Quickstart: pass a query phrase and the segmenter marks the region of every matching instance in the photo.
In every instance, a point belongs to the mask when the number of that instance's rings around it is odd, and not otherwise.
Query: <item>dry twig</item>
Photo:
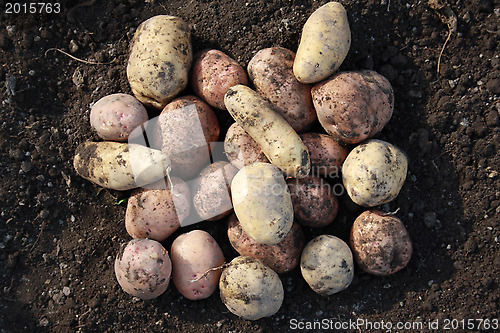
[[[440,71],[440,65],[442,56],[446,46],[452,35],[452,33],[457,31],[457,18],[455,14],[452,10],[449,4],[444,0],[428,0],[429,7],[433,9],[440,18],[443,23],[447,24],[449,32],[447,37],[440,52],[438,59],[437,68],[437,75]]]

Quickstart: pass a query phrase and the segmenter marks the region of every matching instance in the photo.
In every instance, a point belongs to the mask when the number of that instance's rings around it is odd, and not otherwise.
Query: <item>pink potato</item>
[[[300,261],[300,256],[305,244],[305,238],[302,229],[298,223],[294,222],[290,230],[284,239],[275,245],[266,245],[257,243],[244,231],[235,214],[230,216],[228,226],[228,237],[230,242],[233,247],[240,255],[253,257],[259,259],[267,266],[273,269],[276,273],[280,274],[288,272],[297,267]]]
[[[326,177],[334,177],[339,176],[342,164],[348,155],[348,150],[342,146],[329,135],[318,133],[305,133],[300,135],[302,140],[309,150],[311,161],[311,171],[310,175]]]
[[[239,169],[243,168],[244,166],[259,162],[269,163],[269,161],[258,144],[239,124],[235,122],[228,129],[224,142],[224,150],[228,159],[233,165]]]
[[[292,127],[297,132],[303,132],[309,128],[316,119],[316,113],[313,107],[311,99],[311,85],[302,83],[297,80],[293,72],[293,65],[295,57],[295,53],[287,49],[280,47],[273,47],[261,50],[251,59],[248,65],[248,70],[249,76],[255,87],[258,92],[265,97],[274,105],[276,110]]]
[[[90,122],[92,127],[97,133],[100,138],[110,141],[126,142],[133,130],[148,120],[148,115],[144,106],[134,97],[130,95],[121,93],[117,93],[103,97],[92,106],[90,113]]]
[[[148,239],[134,239],[122,246],[116,258],[114,267],[117,280],[124,291],[132,295],[145,300],[155,298],[161,295],[168,287],[172,270],[172,265],[167,252],[163,246],[157,241]]]
[[[338,212],[338,200],[334,194],[334,188],[323,179],[319,177],[311,176],[298,179],[290,178],[286,181],[291,195],[295,218],[301,225],[309,227],[323,227],[331,224],[334,220]]]
[[[193,300],[204,299],[210,296],[215,290],[219,282],[221,270],[216,270],[209,272],[206,276],[195,282],[190,281],[201,277],[207,270],[218,267],[224,264],[225,259],[221,249],[217,243],[209,233],[201,230],[195,230],[183,234],[176,238],[172,244],[171,251],[173,270],[173,280],[174,284],[182,295],[187,298]]]
[[[226,110],[224,102],[224,96],[227,90],[232,86],[240,84],[247,85],[248,79],[245,70],[234,60],[219,50],[205,50],[195,55],[191,78],[191,84],[195,94],[205,101],[211,106],[218,109]]]
[[[185,218],[186,219],[190,211],[191,198],[189,189],[185,182],[180,179],[175,177],[171,177],[173,186],[173,194],[167,181],[163,179],[153,184],[148,185],[147,188],[136,189],[131,195],[128,201],[125,219],[125,223],[126,229],[129,235],[134,238],[150,238],[158,241],[162,241],[166,239],[179,228]]]
[[[355,144],[363,141],[381,131],[390,119],[394,108],[394,93],[391,85],[385,77],[373,71],[365,70],[357,72],[342,72],[334,75],[330,78],[313,86],[312,91],[313,103],[320,122],[325,131],[337,140],[347,144]]]

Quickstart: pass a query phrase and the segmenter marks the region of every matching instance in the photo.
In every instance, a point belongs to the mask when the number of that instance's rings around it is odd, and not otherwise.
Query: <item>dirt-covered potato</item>
[[[244,230],[253,240],[260,244],[275,245],[284,239],[292,227],[293,219],[293,208],[291,198],[282,172],[276,167],[268,163],[262,163],[258,162],[240,169],[234,178],[231,184],[231,192],[234,211]]]
[[[279,168],[288,176],[298,178],[304,177],[308,175],[310,171],[310,159],[308,150],[298,135],[286,120],[275,111],[275,106],[255,91],[246,86],[238,85],[230,88],[226,93],[225,98],[225,104],[228,110],[231,115],[251,137],[255,140],[271,163]]]
[[[269,317],[275,314],[280,308],[284,299],[284,292],[282,283],[277,273],[265,265],[258,259],[247,256],[239,256],[232,260],[227,268],[222,272],[219,284],[221,300],[232,313],[247,320],[256,320],[265,317]]]
[[[125,292],[145,300],[155,298],[164,293],[168,286],[172,270],[171,262],[168,254],[164,247],[157,241],[148,239],[133,239],[121,247],[114,264],[115,274],[119,284]]]
[[[408,165],[407,158],[404,152],[395,146],[391,144],[381,140],[372,139],[354,148],[347,157],[342,167],[342,173],[343,183],[349,196],[356,204],[367,207],[371,207],[390,202],[396,198],[400,191],[406,178]]]
[[[311,160],[311,171],[310,175],[333,178],[340,175],[340,170],[341,166],[348,154],[348,150],[342,146],[329,135],[318,133],[304,133],[299,135],[309,151]]]
[[[273,47],[261,50],[255,54],[248,64],[248,70],[249,76],[257,91],[277,107],[274,109],[289,123],[296,132],[302,132],[308,129],[316,119],[316,113],[313,107],[311,97],[311,86],[297,81],[293,73],[293,66],[295,53],[287,49],[280,47]]]
[[[269,161],[263,152],[261,148],[249,134],[235,121],[229,128],[226,134],[224,145],[224,151],[228,159],[233,165],[239,169],[243,168],[244,166],[252,164],[256,162],[262,162],[267,163]]]
[[[321,235],[310,241],[305,247],[302,253],[300,265],[302,274],[305,280],[314,291],[322,295],[331,295],[345,289],[351,284],[354,274],[354,266],[352,253],[348,245],[338,237],[330,235]]]
[[[218,267],[224,264],[225,259],[221,249],[217,243],[211,235],[205,231],[199,230],[194,230],[183,234],[176,238],[172,244],[171,251],[171,256],[173,271],[172,275],[173,283],[182,295],[188,299],[195,300],[208,298],[214,292],[218,285],[221,270],[215,270],[210,272],[199,280],[191,282],[201,276],[210,269]]]
[[[384,276],[392,274],[406,267],[412,255],[412,243],[405,227],[401,220],[397,217],[385,214],[379,211],[365,211],[354,221],[351,232],[350,244],[357,264],[365,271],[372,274]]]
[[[127,77],[132,91],[138,100],[146,105],[160,110],[181,91],[186,88],[188,81],[188,74],[192,61],[192,54],[189,27],[187,23],[178,17],[165,15],[157,15],[143,22],[139,25],[131,42],[130,53],[127,66]]]
[[[172,175],[188,180],[198,174],[205,164],[209,163],[210,155],[210,143],[217,141],[220,130],[217,118],[213,110],[207,104],[196,97],[192,96],[186,96],[175,99],[166,106],[158,118],[153,140],[153,147],[161,150],[169,156],[172,164]]]
[[[171,176],[172,188],[166,179],[161,180],[144,188],[134,190],[128,200],[125,218],[125,223],[126,229],[129,235],[134,238],[150,238],[158,241],[162,241],[166,239],[182,225],[182,221],[187,218],[190,212],[191,202],[190,192],[188,186],[181,179]]]
[[[315,83],[325,79],[335,72],[341,65],[348,53],[351,42],[351,34],[346,11],[342,4],[335,2],[329,2],[316,10],[307,20],[303,28],[299,45],[293,67],[294,74],[298,80],[303,83]]]
[[[76,172],[82,177],[100,186],[111,189],[118,190],[127,190],[150,184],[165,177],[170,167],[170,160],[166,154],[160,151],[136,144],[130,144],[104,141],[106,142],[85,142],[79,145],[76,150],[73,162]]]
[[[319,121],[327,133],[331,135],[337,140],[349,144],[359,143],[381,131],[390,119],[393,113],[394,105],[394,96],[392,86],[386,78],[374,71],[365,70],[357,72],[344,72],[336,74],[327,80],[316,84],[312,89],[313,104],[317,112]]]
[[[238,169],[228,162],[222,161],[218,161],[208,166],[202,170],[199,176],[194,182],[193,195],[193,204],[200,217],[205,220],[211,221],[220,219],[226,216],[232,212],[232,203],[230,193],[230,187],[232,180],[238,171]]]
[[[338,200],[334,194],[333,187],[322,178],[313,176],[309,176],[304,178],[298,179],[291,178],[287,179],[288,187],[291,195],[295,218],[301,225],[309,227],[323,227],[332,223],[337,215],[338,211]]]
[[[243,229],[234,213],[229,219],[228,224],[228,237],[232,246],[240,255],[244,255],[260,259],[264,264],[272,269],[279,274],[288,272],[298,266],[300,260],[300,256],[305,244],[305,238],[302,229],[298,223],[294,222],[291,229],[287,235],[282,241],[275,245],[265,245],[256,243]]]
[[[148,120],[148,115],[146,110],[142,104],[134,97],[130,95],[121,93],[116,93],[104,97],[97,101],[92,107],[90,113],[90,121],[91,125],[102,139],[112,141],[126,142],[133,130]]]
[[[195,55],[191,78],[191,85],[195,94],[205,101],[211,106],[218,109],[226,110],[224,102],[224,96],[227,90],[231,87],[238,84],[247,85],[248,81],[247,74],[241,65],[221,51],[212,49],[213,50],[205,50]]]

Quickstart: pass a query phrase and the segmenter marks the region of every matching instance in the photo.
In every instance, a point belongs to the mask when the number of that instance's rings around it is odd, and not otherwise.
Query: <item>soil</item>
[[[3,1],[0,16],[0,240],[0,332],[148,332],[171,331],[194,332],[252,332],[285,331],[294,328],[293,323],[317,321],[336,324],[360,319],[386,325],[400,322],[429,324],[438,320],[439,329],[469,326],[475,330],[495,328],[478,319],[489,320],[492,325],[499,317],[500,251],[499,239],[500,187],[499,177],[500,7],[499,0],[443,0],[458,17],[458,27],[444,50],[438,75],[437,66],[439,54],[448,34],[448,27],[425,1],[374,0],[344,1],[352,32],[352,47],[340,70],[373,69],[388,77],[395,90],[395,113],[378,137],[402,148],[410,158],[408,178],[398,198],[380,209],[396,211],[407,227],[414,244],[414,255],[406,268],[390,277],[376,277],[356,269],[354,281],[348,289],[326,298],[315,294],[301,277],[298,269],[281,276],[286,294],[284,304],[275,316],[251,322],[238,318],[227,310],[216,293],[204,301],[188,301],[172,285],[160,298],[144,302],[123,292],[114,278],[113,263],[120,245],[130,239],[123,224],[128,192],[102,191],[76,174],[71,163],[76,146],[85,140],[99,140],[89,126],[89,106],[108,93],[131,92],[125,74],[129,42],[137,26],[152,15],[165,14],[180,16],[190,23],[194,51],[210,47],[220,49],[245,66],[257,50],[276,45],[296,50],[302,26],[310,14],[326,1],[284,0],[159,1],[117,0],[77,2],[61,0],[59,14],[6,14]],[[341,196],[341,211],[334,224],[321,230],[304,228],[308,239],[325,232],[346,238],[350,225],[360,209]],[[225,222],[204,222],[181,231],[199,228],[209,231],[219,242],[228,260],[236,256],[227,239]],[[78,58],[106,64],[96,65],[76,61],[52,48],[59,48]],[[218,112],[223,134],[232,121],[226,113]],[[368,327],[349,327],[341,331],[364,330]],[[169,249],[171,239],[163,243]]]

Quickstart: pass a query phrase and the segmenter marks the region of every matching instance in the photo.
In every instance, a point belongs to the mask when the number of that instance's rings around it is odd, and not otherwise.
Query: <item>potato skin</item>
[[[129,235],[134,238],[147,238],[162,241],[166,239],[182,225],[182,221],[189,215],[191,204],[191,198],[189,188],[181,179],[175,177],[171,177],[173,189],[173,194],[167,180],[163,179],[144,188],[134,190],[128,200],[125,218],[125,226]]]
[[[326,81],[316,84],[312,89],[313,104],[317,112],[319,121],[327,133],[333,136],[337,140],[349,144],[353,144],[361,142],[381,131],[392,116],[394,107],[394,95],[392,87],[388,80],[383,76],[373,71],[365,70],[357,72],[344,72],[336,74]]]
[[[104,97],[97,101],[92,107],[90,113],[90,122],[92,127],[102,139],[110,141],[126,142],[133,130],[148,120],[148,115],[146,110],[142,104],[134,97],[130,95],[121,93],[116,93]]]
[[[371,207],[390,202],[397,197],[403,185],[406,178],[408,165],[407,158],[403,151],[391,144],[381,140],[371,139],[359,145],[352,150],[347,157],[342,167],[342,173],[343,183],[349,196],[356,204],[367,207]]]
[[[287,179],[287,184],[291,195],[295,218],[302,226],[313,227],[323,227],[332,223],[337,215],[339,206],[338,201],[333,192],[333,188],[322,178],[313,176],[309,176],[304,178],[298,179],[291,178]]]
[[[210,271],[206,276],[195,282],[189,282],[202,275],[209,269],[218,267],[224,264],[225,260],[222,250],[212,236],[205,231],[199,230],[194,230],[183,234],[176,238],[172,244],[171,251],[171,257],[173,269],[172,279],[174,284],[182,295],[191,300],[205,299],[212,295],[218,285],[219,279],[221,274],[221,270]]]
[[[227,90],[231,87],[239,84],[248,85],[248,79],[245,70],[237,62],[221,51],[213,49],[211,50],[204,50],[194,56],[194,62],[191,77],[191,85],[196,95],[213,107],[222,110],[226,110],[224,102],[224,96]]]
[[[310,175],[315,176],[328,177],[332,178],[340,175],[341,166],[348,154],[348,150],[342,146],[330,136],[325,134],[310,132],[312,133],[304,133],[299,135],[309,151],[311,160],[311,171]]]
[[[365,271],[371,274],[383,276],[391,275],[407,266],[412,254],[412,243],[404,225],[399,218],[385,214],[379,211],[364,211],[354,222],[351,231],[350,244],[357,264]]]
[[[231,189],[234,211],[246,233],[255,241],[260,244],[271,245],[275,245],[284,239],[292,227],[293,221],[293,208],[290,194],[283,175],[278,168],[268,163],[255,163],[239,170],[231,184]]]
[[[222,273],[219,284],[221,300],[232,313],[246,320],[256,320],[265,317],[269,317],[273,315],[278,311],[282,304],[284,299],[284,292],[282,283],[277,273],[265,265],[258,259],[246,256],[239,256],[232,260],[227,268]]]
[[[164,247],[158,242],[150,239],[134,239],[125,244],[123,244],[118,254],[114,264],[115,274],[118,282],[124,291],[132,295],[140,298],[146,300],[158,297],[167,289],[169,283],[172,270],[171,262],[168,254]]]
[[[159,116],[154,135],[153,142],[153,147],[160,149],[168,155],[172,163],[172,175],[188,180],[198,174],[204,165],[209,162],[210,154],[210,142],[215,142],[218,138],[220,130],[219,123],[213,110],[204,102],[194,96],[185,96],[174,100],[165,107]]]
[[[238,169],[229,163],[224,161],[218,161],[204,168],[201,172],[199,176],[195,181],[193,192],[193,204],[200,217],[205,220],[212,221],[220,219],[228,215],[232,212],[232,203],[230,195],[230,187],[232,180],[238,171]]]
[[[249,134],[235,121],[228,129],[224,142],[224,151],[228,159],[236,168],[240,169],[247,165],[257,162],[261,162],[268,163],[269,161],[263,152],[261,148]]]
[[[331,295],[345,289],[351,284],[354,274],[354,266],[352,253],[348,245],[338,237],[330,235],[321,235],[310,241],[305,247],[302,253],[300,266],[303,277],[312,289],[317,293],[324,295]]]
[[[325,79],[338,70],[348,53],[351,42],[351,34],[346,11],[342,4],[335,2],[329,2],[316,10],[307,20],[303,28],[299,45],[293,67],[294,74],[299,82],[306,83],[315,83]]]
[[[280,47],[274,47],[261,50],[255,54],[248,64],[248,70],[249,76],[255,87],[258,92],[276,106],[276,110],[292,127],[298,133],[303,132],[309,128],[316,119],[316,113],[313,107],[311,97],[311,85],[303,84],[296,79],[293,73],[293,64],[295,57],[295,53],[287,49]]]
[[[161,109],[181,91],[186,88],[188,81],[188,75],[192,62],[192,51],[188,24],[179,17],[164,15],[157,15],[141,23],[138,27],[131,42],[130,53],[127,65],[127,77],[132,91],[138,100],[147,106],[157,109]]]
[[[298,178],[307,176],[310,171],[310,159],[308,150],[298,135],[282,116],[277,113],[274,106],[270,102],[253,90],[244,85],[238,85],[230,88],[226,93],[225,98],[225,104],[230,114],[251,137],[255,140],[271,163],[279,168],[288,176]]]
[[[279,274],[289,272],[299,265],[300,255],[305,244],[305,237],[301,227],[298,223],[294,222],[291,229],[287,235],[282,241],[275,245],[265,245],[256,243],[243,229],[236,216],[234,214],[229,217],[228,226],[228,237],[232,246],[239,254],[256,258],[262,261],[265,265],[269,267]]]

